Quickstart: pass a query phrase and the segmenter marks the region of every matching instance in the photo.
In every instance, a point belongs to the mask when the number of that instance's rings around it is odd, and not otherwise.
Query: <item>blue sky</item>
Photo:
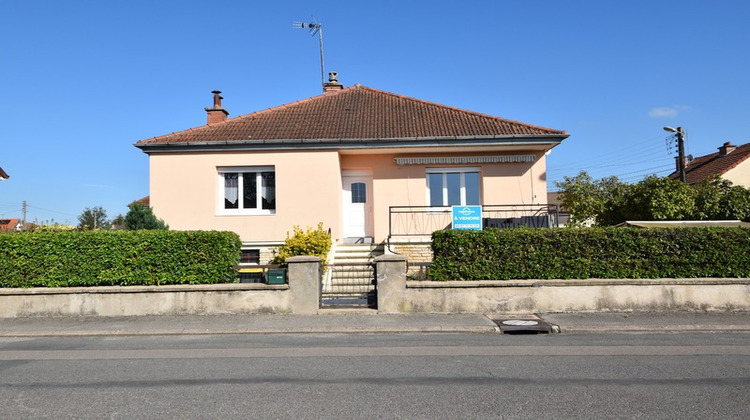
[[[211,106],[211,90],[220,89],[230,118],[320,94],[319,39],[292,27],[292,22],[316,20],[323,24],[326,71],[336,71],[345,87],[355,83],[408,96],[569,132],[571,136],[549,154],[548,184],[586,169],[595,178],[614,175],[632,183],[651,173],[668,174],[674,167],[675,148],[662,126],[683,126],[688,134],[686,152],[696,156],[712,153],[727,140],[739,145],[750,141],[744,124],[750,121],[750,24],[750,2],[743,0],[633,0],[623,1],[491,0],[270,1],[174,1],[0,0],[0,81],[3,99],[0,103],[0,165],[12,178],[0,183],[0,218],[21,217],[22,201],[28,202],[28,221],[77,224],[77,217],[86,207],[103,206],[111,218],[126,213],[128,203],[148,195],[148,157],[132,144],[146,138],[206,124],[205,107]]]

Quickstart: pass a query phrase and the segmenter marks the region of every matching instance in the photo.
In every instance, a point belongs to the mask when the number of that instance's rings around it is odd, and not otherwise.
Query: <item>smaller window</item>
[[[366,203],[367,200],[366,195],[366,183],[357,182],[351,184],[351,203]]]
[[[260,249],[245,249],[241,250],[240,259],[240,264],[260,264]]]

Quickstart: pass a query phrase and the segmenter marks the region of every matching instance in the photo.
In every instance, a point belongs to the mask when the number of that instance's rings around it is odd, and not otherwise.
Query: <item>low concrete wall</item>
[[[646,279],[528,280],[512,281],[463,281],[439,282],[406,280],[406,257],[399,255],[385,255],[375,259],[378,285],[378,311],[384,313],[494,313],[672,311],[696,310],[709,311],[750,310],[750,278]],[[232,314],[317,314],[319,302],[320,259],[313,257],[296,257],[289,260],[289,285],[239,284],[65,288],[0,289],[0,318],[39,316],[134,316],[157,315]]]
[[[401,308],[405,312],[490,313],[562,312],[680,311],[691,310],[713,311],[750,310],[750,279],[712,279],[701,279],[617,280],[590,279],[586,280],[572,280],[461,282],[407,282]]]
[[[315,314],[319,308],[320,258],[303,256],[288,258],[289,284],[276,285],[258,284],[235,284],[105,287],[59,288],[0,289],[0,318],[44,316],[126,316],[173,315],[259,314]]]
[[[501,281],[455,281],[443,282],[421,281],[406,281],[404,257],[395,255],[377,257],[378,287],[378,311],[384,313],[506,313],[559,312],[679,311],[690,310],[717,311],[750,310],[750,278],[636,279],[535,280]]]
[[[0,318],[7,318],[37,316],[129,316],[162,315],[292,313],[289,289],[288,285],[242,284],[222,284],[214,285],[143,286],[111,287],[55,288],[0,289]]]

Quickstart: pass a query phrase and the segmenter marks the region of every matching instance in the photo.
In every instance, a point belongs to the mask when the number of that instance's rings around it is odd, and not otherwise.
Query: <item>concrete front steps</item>
[[[330,277],[326,279],[323,290],[323,302],[332,305],[366,306],[375,304],[375,275],[371,260],[384,253],[384,246],[373,244],[339,244],[336,248],[330,270],[332,270]]]

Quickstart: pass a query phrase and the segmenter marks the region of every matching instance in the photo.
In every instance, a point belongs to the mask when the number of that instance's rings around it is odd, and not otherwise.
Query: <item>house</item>
[[[12,219],[0,219],[0,232],[11,232],[20,230],[21,226],[20,224],[20,220],[16,218]]]
[[[6,180],[10,177],[9,176],[0,166],[0,181],[2,180]]]
[[[265,263],[269,249],[279,245],[294,226],[313,227],[322,222],[337,243],[382,243],[395,235],[424,236],[451,223],[446,211],[453,205],[497,205],[504,210],[520,211],[518,206],[540,206],[546,202],[546,153],[569,136],[567,132],[468,111],[358,85],[344,88],[333,73],[319,96],[232,118],[222,104],[221,91],[213,91],[213,107],[206,108],[208,124],[136,142],[135,146],[150,156],[150,206],[173,229],[230,230],[238,233],[247,249],[258,249]]]
[[[750,143],[738,146],[731,144],[731,142],[725,142],[722,146],[718,148],[718,152],[698,157],[688,162],[685,167],[686,175],[688,184],[694,184],[700,182],[709,177],[716,175],[725,180],[731,181],[733,185],[739,185],[750,189]],[[679,179],[679,173],[676,171],[668,176],[674,179]]]

